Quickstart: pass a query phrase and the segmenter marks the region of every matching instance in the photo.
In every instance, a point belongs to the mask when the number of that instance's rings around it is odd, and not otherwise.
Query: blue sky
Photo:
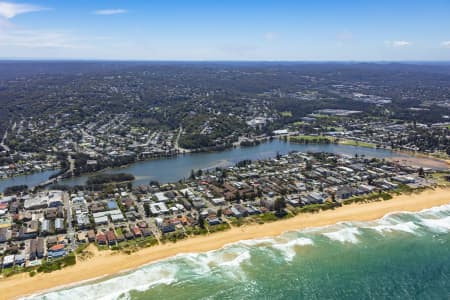
[[[240,60],[365,61],[440,60],[450,60],[450,1],[381,0],[327,1],[323,0],[303,1],[228,0],[224,1],[128,0],[73,0],[26,0],[22,1],[0,1],[0,58],[80,59],[161,60]]]

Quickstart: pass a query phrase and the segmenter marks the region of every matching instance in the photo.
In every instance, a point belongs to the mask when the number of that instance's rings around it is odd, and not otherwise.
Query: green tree
[[[286,206],[285,199],[282,197],[278,198],[277,198],[274,203],[274,209],[276,212],[281,213]]]
[[[199,214],[198,219],[198,224],[201,229],[205,229],[205,221],[203,216],[201,215],[203,214]]]
[[[418,170],[418,175],[421,177],[425,177],[425,173],[423,167],[419,167],[421,168]]]

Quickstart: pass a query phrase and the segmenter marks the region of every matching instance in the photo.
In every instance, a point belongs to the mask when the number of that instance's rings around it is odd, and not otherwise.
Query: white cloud
[[[441,44],[441,46],[445,48],[449,48],[450,50],[450,41],[443,41]]]
[[[13,23],[10,22],[10,20],[3,18],[0,17],[0,30],[11,28],[14,26]]]
[[[400,40],[396,41],[385,41],[385,44],[390,47],[399,48],[408,47],[412,45],[413,43],[408,41]]]
[[[79,49],[84,48],[88,48],[88,46],[84,45],[82,41],[76,39],[62,32],[54,32],[37,30],[19,29],[15,29],[4,30],[0,30],[0,47],[12,47],[35,48],[74,48]]]
[[[97,10],[93,12],[94,14],[99,15],[110,15],[123,14],[128,12],[127,10],[123,9],[105,9],[101,10]]]
[[[0,1],[0,16],[4,18],[9,19],[13,18],[18,15],[33,12],[39,11],[46,10],[46,8],[39,6],[31,4],[21,3],[16,3]]]

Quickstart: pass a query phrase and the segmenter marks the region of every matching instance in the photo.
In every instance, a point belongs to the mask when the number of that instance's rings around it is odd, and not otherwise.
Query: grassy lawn
[[[341,132],[345,130],[345,128],[340,126],[330,126],[325,129],[329,131],[331,131],[329,130],[334,129],[335,132]]]
[[[264,222],[270,222],[278,220],[278,219],[273,212],[267,212],[269,213],[261,214],[260,216],[260,220]]]
[[[292,117],[292,112],[288,111],[284,111],[279,114],[283,117]]]
[[[230,229],[230,225],[227,223],[225,222],[217,225],[209,226],[207,223],[206,227],[207,227],[209,232],[212,233],[216,232],[223,231]]]
[[[294,126],[299,126],[308,125],[308,123],[301,121],[297,121],[291,124]]]
[[[317,118],[330,118],[330,116],[325,114],[311,114],[312,117]]]
[[[297,136],[293,136],[289,138],[296,139],[301,139],[310,140],[310,141],[318,139],[321,136],[315,136],[303,135],[299,135]]]
[[[336,137],[323,135],[318,136],[310,135],[296,135],[298,136],[293,136],[289,137],[289,141],[293,142],[302,143],[312,143],[310,144],[319,143],[333,143],[337,141],[339,144],[344,145],[364,147],[371,148],[376,148],[376,144],[365,142],[358,141],[347,139],[337,139]]]
[[[330,143],[334,142],[335,138],[334,137],[324,136],[303,135],[296,135],[298,136],[293,136],[289,137],[289,140],[292,142],[298,142],[305,143],[303,142],[310,143],[324,143],[325,141]]]
[[[436,182],[439,186],[450,187],[450,183],[446,178],[446,176],[450,176],[450,172],[438,172],[430,174],[432,177]]]
[[[338,143],[344,145],[355,146],[371,148],[376,148],[376,145],[372,143],[363,142],[359,141],[357,141],[346,139],[340,139]]]
[[[109,250],[109,246],[107,245],[100,245],[97,243],[95,243],[96,246],[99,251]]]
[[[438,152],[434,152],[430,154],[432,157],[445,160],[448,160],[450,157],[448,154],[443,151],[436,151]]]

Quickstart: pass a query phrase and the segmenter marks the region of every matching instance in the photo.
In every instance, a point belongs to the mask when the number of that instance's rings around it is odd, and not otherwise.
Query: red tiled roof
[[[116,240],[116,236],[113,231],[108,231],[106,234],[106,236],[108,240],[108,241],[112,241]]]
[[[106,241],[106,238],[104,234],[99,234],[101,233],[97,234],[96,239],[102,241]]]
[[[64,245],[62,244],[57,244],[53,246],[48,250],[51,251],[59,251],[63,249],[64,249]]]
[[[142,234],[140,229],[138,228],[140,227],[134,227],[133,230],[134,235],[141,235]]]

